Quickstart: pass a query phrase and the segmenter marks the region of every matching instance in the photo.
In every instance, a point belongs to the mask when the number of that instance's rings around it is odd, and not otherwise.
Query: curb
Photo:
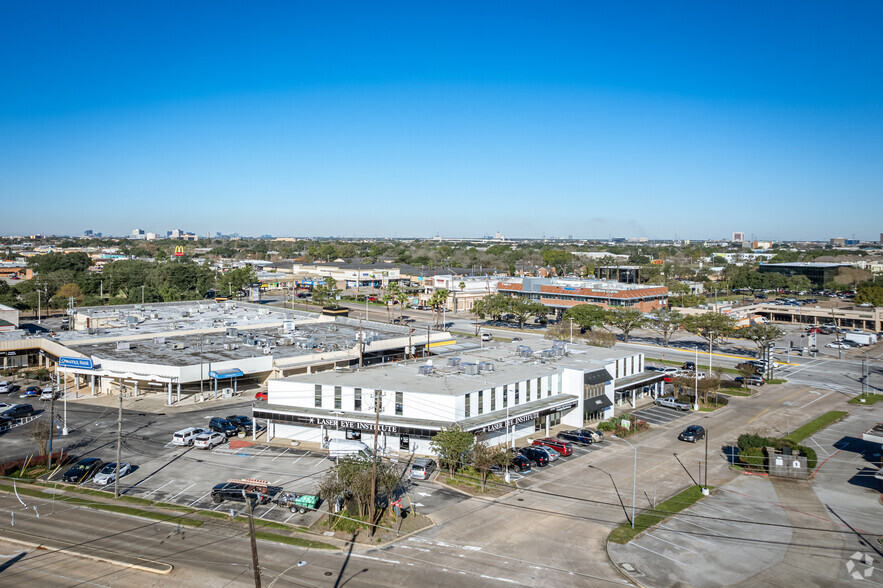
[[[58,545],[59,541],[52,542],[44,541],[38,543],[10,537],[11,531],[7,531],[2,540],[30,547],[36,550],[41,549],[68,554],[83,558],[155,574],[168,575],[173,569],[173,565],[137,557],[131,557],[115,554],[119,557],[124,558],[129,561],[87,553],[69,546]]]
[[[618,572],[628,580],[641,588],[647,588],[642,583],[637,580],[621,567],[612,557],[609,551],[609,542],[608,537],[605,537],[604,542],[604,550],[608,560]]]

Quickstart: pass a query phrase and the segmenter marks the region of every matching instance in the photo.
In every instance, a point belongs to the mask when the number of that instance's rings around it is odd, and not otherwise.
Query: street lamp
[[[634,461],[633,484],[633,497],[632,504],[631,527],[635,529],[635,514],[636,492],[637,461],[637,448],[625,439],[612,434],[610,438],[621,440],[630,446],[634,452]]]

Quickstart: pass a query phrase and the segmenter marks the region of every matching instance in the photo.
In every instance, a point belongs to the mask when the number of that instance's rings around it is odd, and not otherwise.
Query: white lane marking
[[[673,546],[680,549],[691,552],[698,555],[698,552],[688,548],[676,543],[663,539],[651,533],[645,536],[659,541],[664,542]]]
[[[274,509],[279,505],[273,504],[273,506],[269,509],[262,515],[257,518],[262,519],[263,519]]]
[[[323,460],[319,459],[321,460],[317,460],[315,465],[312,467],[314,468],[318,467],[322,462]]]
[[[287,453],[290,450],[286,448],[283,452],[272,459],[271,461],[274,461],[280,457],[281,457]]]
[[[222,507],[223,505],[224,507],[223,501],[216,506],[216,507],[212,509],[212,511],[216,511]]]
[[[684,532],[680,530],[672,528],[662,524],[658,524],[656,527],[661,528],[680,535],[683,536]],[[697,541],[711,545],[715,545],[711,542],[697,537],[691,537],[691,541]]]
[[[633,541],[632,544],[633,545],[640,548],[650,552],[654,554],[669,560],[678,564],[679,566],[682,565],[682,562],[674,559],[652,550],[637,543]]]
[[[286,523],[293,517],[298,513],[294,512],[290,515],[290,516],[283,521],[283,523]]]
[[[304,454],[300,456],[295,460],[294,459],[293,465],[295,464],[308,454],[308,452],[305,452]]]
[[[826,457],[831,455],[812,437],[809,437],[811,441],[816,444],[820,451],[824,453]]]
[[[360,558],[373,560],[388,563],[399,564],[403,563],[401,561],[385,559],[356,553],[352,553],[349,557],[356,557]]]
[[[270,447],[271,446],[266,446],[266,447],[256,454],[251,456],[252,459],[256,457],[261,455],[263,452],[267,451]]]
[[[210,494],[211,491],[207,492],[191,503],[187,506],[192,506],[194,505]]]
[[[829,392],[799,407],[800,408],[804,408],[822,399],[831,394],[831,392]]]
[[[182,490],[176,494],[168,498],[169,502],[185,492],[187,490],[191,488],[197,484],[194,483]]]
[[[143,496],[145,498],[153,494],[174,481],[175,480],[170,480],[164,484],[150,492],[149,492]]]

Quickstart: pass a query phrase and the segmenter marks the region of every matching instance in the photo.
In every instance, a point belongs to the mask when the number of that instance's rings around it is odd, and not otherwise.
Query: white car
[[[115,481],[116,473],[116,462],[105,464],[99,472],[93,478],[94,483],[101,485],[106,485]],[[131,472],[131,464],[127,462],[120,462],[119,472],[120,478]]]
[[[55,390],[50,386],[43,389],[40,395],[39,400],[52,400],[54,396],[56,396]]]
[[[832,342],[825,345],[826,348],[830,348],[835,349],[839,347],[840,349],[847,350],[852,348],[851,346],[842,342],[838,344],[837,342]]]
[[[196,448],[207,449],[211,449],[226,442],[227,438],[224,434],[215,432],[205,432],[207,433],[202,433],[196,436],[193,442],[193,446]]]
[[[11,392],[11,389],[12,385],[10,382],[6,381],[0,381],[0,393],[7,393]]]

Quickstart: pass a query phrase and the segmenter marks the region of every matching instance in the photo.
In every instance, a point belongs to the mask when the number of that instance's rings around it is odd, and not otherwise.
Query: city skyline
[[[818,2],[725,6],[686,2],[663,7],[649,3],[617,7],[569,2],[541,10],[533,4],[416,6],[410,4],[305,6],[271,3],[243,10],[233,4],[151,4],[150,8],[59,6],[49,13],[25,4],[10,9],[0,46],[11,56],[0,106],[0,193],[4,194],[0,235],[81,234],[87,229],[126,237],[135,226],[159,233],[178,226],[193,233],[296,236],[476,237],[499,232],[508,237],[727,239],[737,230],[747,239],[824,241],[836,237],[878,240],[883,180],[883,91],[878,60],[883,44],[876,30],[883,11],[879,3],[853,2],[836,11]]]

